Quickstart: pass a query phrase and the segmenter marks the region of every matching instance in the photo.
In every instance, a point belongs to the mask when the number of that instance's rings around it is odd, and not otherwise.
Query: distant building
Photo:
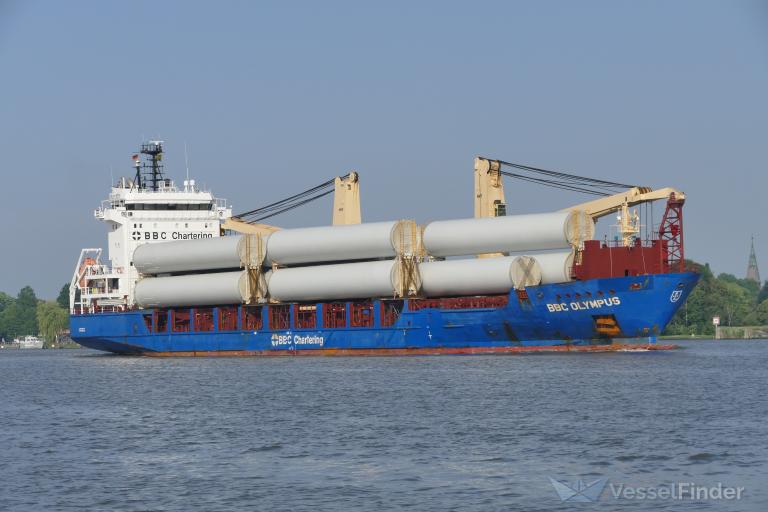
[[[761,281],[756,257],[754,245],[754,237],[752,237],[751,244],[751,248],[748,265],[746,276],[746,279],[756,281],[754,282],[761,283]]]

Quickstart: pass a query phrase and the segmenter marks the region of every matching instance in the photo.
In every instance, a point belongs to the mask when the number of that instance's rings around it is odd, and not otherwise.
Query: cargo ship
[[[82,249],[70,284],[71,338],[85,347],[126,355],[193,356],[490,354],[550,352],[584,352],[670,348],[656,339],[697,283],[699,275],[684,269],[682,209],[686,196],[675,189],[653,190],[534,168],[481,157],[475,159],[475,217],[418,224],[412,220],[360,223],[357,173],[324,183],[335,185],[334,225],[284,230],[232,214],[231,206],[186,178],[180,188],[163,174],[163,141],[149,141],[133,156],[135,175],[119,180],[93,216],[108,224],[108,264],[102,261],[102,249]],[[600,198],[555,212],[507,216],[502,183],[503,175],[520,176],[522,171],[544,173],[538,181],[597,193]],[[644,238],[639,215],[631,207],[664,198],[667,206],[659,227],[647,226]],[[615,238],[595,240],[595,220],[617,214]],[[303,193],[268,206],[272,212],[328,194],[316,186],[309,195]],[[502,171],[511,165],[517,173]]]

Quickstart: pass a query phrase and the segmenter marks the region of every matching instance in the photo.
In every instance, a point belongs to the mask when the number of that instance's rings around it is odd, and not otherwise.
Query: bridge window
[[[155,211],[184,211],[205,210],[209,210],[213,209],[213,203],[191,204],[170,204],[160,203],[156,204],[150,203],[133,203],[125,205],[126,210],[133,211],[137,210],[140,211],[144,210]]]
[[[196,331],[205,332],[209,332],[214,330],[214,317],[212,308],[199,308],[195,310],[194,323]]]
[[[269,307],[269,326],[271,330],[286,330],[290,328],[290,305],[273,305]]]
[[[317,325],[317,309],[316,305],[296,305],[295,316],[295,328],[304,329],[314,329]]]
[[[244,330],[259,330],[263,328],[262,313],[262,306],[245,306],[242,308],[243,312],[243,320],[242,324]]]
[[[350,327],[373,327],[374,323],[373,304],[370,300],[365,302],[354,302],[350,304]]]
[[[323,306],[324,313],[323,317],[324,321],[324,327],[329,328],[346,328],[346,303],[328,303]]]

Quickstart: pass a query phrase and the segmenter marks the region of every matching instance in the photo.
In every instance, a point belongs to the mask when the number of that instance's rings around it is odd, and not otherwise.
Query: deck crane
[[[648,187],[632,187],[626,191],[591,201],[575,205],[569,208],[564,209],[564,211],[575,210],[583,210],[595,220],[619,211],[618,228],[623,246],[631,245],[632,241],[640,234],[640,221],[637,211],[630,213],[629,208],[636,205],[664,199],[674,206],[679,205],[681,208],[685,200],[685,193],[670,187],[654,190]]]
[[[260,222],[330,194],[334,193],[334,202],[332,220],[333,225],[361,224],[360,189],[358,172],[352,171],[346,175],[334,178],[300,193],[257,209],[235,215],[225,221],[222,225],[222,230],[230,230],[247,234],[266,235],[282,229],[278,227]]]
[[[630,212],[629,208],[636,205],[663,199],[682,205],[685,200],[685,193],[670,187],[655,190],[645,187],[629,185],[588,178],[480,157],[475,158],[475,218],[502,216],[506,214],[506,204],[501,176],[509,176],[558,188],[604,196],[598,199],[578,204],[562,210],[567,211],[580,210],[586,212],[594,221],[619,211],[619,231],[624,245],[629,245],[640,232],[639,217],[636,212]],[[503,165],[530,172],[526,175],[514,173],[501,170]],[[619,192],[610,193],[621,188],[626,189]]]
[[[486,159],[481,157],[476,157],[474,163],[474,183],[475,191],[474,214],[475,218],[495,217],[506,216],[506,205],[504,193],[504,186],[502,176],[501,165],[499,161]],[[478,254],[478,258],[485,258],[503,256],[501,253]]]
[[[666,264],[671,268],[682,270],[684,266],[684,257],[682,231],[682,209],[686,196],[682,191],[669,187],[657,189],[590,178],[482,157],[476,157],[474,166],[475,182],[475,218],[501,216],[506,214],[506,204],[501,176],[507,176],[556,188],[601,196],[597,199],[572,206],[562,211],[584,210],[594,221],[618,211],[618,227],[621,247],[630,247],[637,241],[640,230],[640,219],[636,211],[630,212],[629,207],[662,199],[667,201],[665,213],[658,230],[658,238],[664,243],[667,253]],[[502,170],[503,167],[513,168],[514,172]]]
[[[506,216],[506,206],[500,161],[490,160],[480,157],[476,157],[474,164],[474,177],[475,195],[474,214],[475,218]]]
[[[360,195],[359,176],[357,172],[352,171],[347,175],[343,177],[336,177],[334,180],[334,200],[332,225],[342,225],[361,224],[361,218]]]

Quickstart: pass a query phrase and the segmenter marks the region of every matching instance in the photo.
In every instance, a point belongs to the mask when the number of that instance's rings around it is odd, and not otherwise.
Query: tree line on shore
[[[663,334],[670,335],[710,335],[714,333],[712,318],[719,315],[722,326],[747,326],[768,325],[768,281],[762,284],[725,273],[715,276],[708,265],[686,260],[687,267],[701,274],[700,282],[673,318]],[[39,300],[31,286],[24,286],[14,297],[0,291],[0,339],[9,342],[15,338],[27,335],[41,335],[49,346],[68,328],[69,285],[65,283],[55,301]]]
[[[10,343],[14,338],[30,335],[40,335],[48,346],[54,343],[59,335],[68,329],[69,293],[69,285],[65,283],[55,301],[47,301],[38,299],[33,289],[29,286],[23,287],[15,297],[0,291],[0,339]]]
[[[697,271],[701,274],[701,279],[685,303],[678,311],[666,329],[664,334],[675,335],[714,335],[713,317],[720,317],[720,326],[760,326],[768,324],[768,280],[762,284],[752,280],[738,278],[731,274],[723,273],[715,276],[708,265],[687,260],[686,264],[689,269]]]

